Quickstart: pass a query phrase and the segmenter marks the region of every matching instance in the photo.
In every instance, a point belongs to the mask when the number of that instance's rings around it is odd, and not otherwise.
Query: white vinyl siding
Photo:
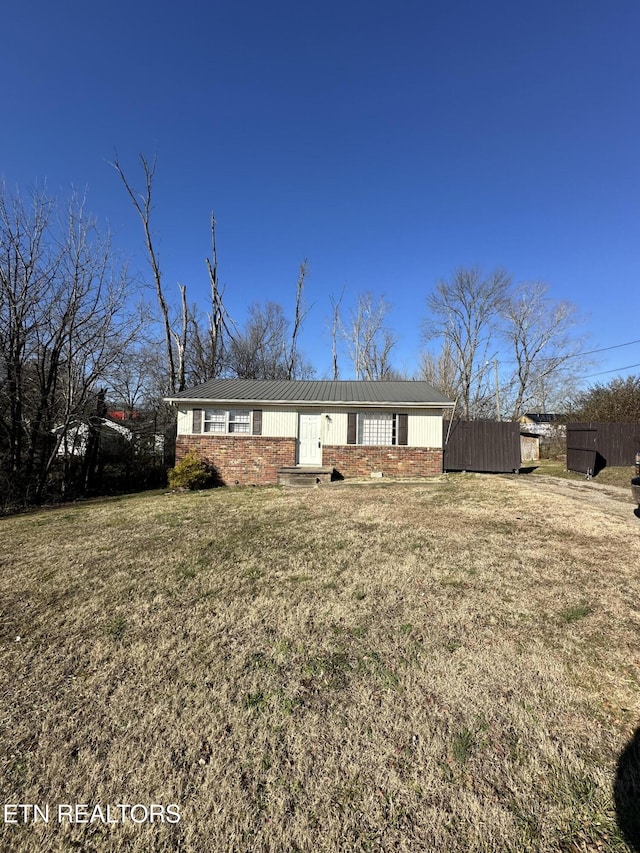
[[[442,448],[443,444],[442,432],[443,428],[442,413],[441,409],[422,410],[408,409],[408,446],[417,447],[427,447],[437,449]]]
[[[396,411],[408,412],[408,446],[438,448],[442,448],[442,409],[426,409],[403,408]],[[298,407],[260,406],[257,402],[254,407],[262,410],[262,436],[296,438],[298,427]],[[348,411],[366,412],[366,409],[329,406],[317,410],[322,412],[322,440],[324,445],[347,445],[347,431]],[[192,405],[178,411],[177,428],[180,435],[193,435],[193,408],[202,408],[202,424],[204,429],[205,417],[205,406]],[[367,411],[381,411],[378,407]],[[249,421],[249,434],[251,434],[251,422]],[[312,411],[308,406],[303,410]],[[244,409],[249,414],[252,409]]]
[[[346,410],[334,409],[325,411],[325,430],[324,443],[328,445],[342,445],[346,444],[348,418]]]
[[[404,408],[397,410],[408,413],[408,439],[407,446],[438,448],[442,448],[442,409],[425,409]],[[327,408],[323,410],[324,418],[324,428],[323,443],[327,445],[345,445],[347,441],[348,413],[346,408]],[[368,411],[354,408],[350,411],[358,411],[359,414]]]
[[[263,436],[286,438],[296,438],[298,427],[298,409],[286,409],[271,407],[263,407],[262,426],[262,432]]]
[[[177,415],[177,434],[181,435],[192,434],[192,409],[179,409]]]

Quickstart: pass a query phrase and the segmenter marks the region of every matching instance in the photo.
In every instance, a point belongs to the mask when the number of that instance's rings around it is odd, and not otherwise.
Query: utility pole
[[[495,387],[496,405],[497,417],[498,421],[502,421],[501,412],[500,399],[499,392],[498,369],[498,360],[494,358],[494,365]]]

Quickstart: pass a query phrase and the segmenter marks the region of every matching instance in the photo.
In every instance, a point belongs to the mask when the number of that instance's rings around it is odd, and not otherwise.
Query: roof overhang
[[[179,406],[183,405],[232,406],[271,406],[285,408],[407,408],[441,409],[455,407],[455,402],[409,401],[355,401],[301,400],[218,398],[216,399],[206,398],[165,397],[164,401]]]

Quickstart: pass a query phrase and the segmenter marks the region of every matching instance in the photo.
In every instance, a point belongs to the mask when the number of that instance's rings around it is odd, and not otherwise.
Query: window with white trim
[[[379,412],[358,413],[358,422],[357,443],[360,445],[396,445],[396,414]]]
[[[250,420],[251,412],[248,410],[230,410],[228,413],[228,433],[251,433],[251,424]]]
[[[203,411],[203,432],[226,432],[226,410],[205,408]]]
[[[232,410],[205,408],[203,411],[203,432],[208,433],[240,433],[251,434],[251,410],[236,409]]]

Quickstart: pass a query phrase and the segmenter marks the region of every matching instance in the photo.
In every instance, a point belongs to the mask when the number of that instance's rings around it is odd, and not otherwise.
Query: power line
[[[562,362],[572,359],[599,353],[629,346],[640,343],[640,339],[633,341],[611,346],[573,354],[562,357]],[[512,364],[517,363],[516,359],[501,359],[501,364]],[[553,357],[541,357],[537,360],[538,362],[547,360],[552,361],[557,359],[557,356]],[[606,372],[615,372],[613,371],[603,371]],[[628,368],[619,368],[623,370]],[[592,374],[596,376],[601,374]]]
[[[628,346],[635,344],[640,343],[640,339],[625,343],[602,348],[575,354],[573,355],[567,356],[567,358],[574,358],[598,353]],[[620,369],[626,369],[625,367]]]
[[[640,363],[627,366],[592,374],[581,377],[584,379],[595,377],[611,373],[616,373],[624,370],[628,370],[636,367],[640,367]]]

